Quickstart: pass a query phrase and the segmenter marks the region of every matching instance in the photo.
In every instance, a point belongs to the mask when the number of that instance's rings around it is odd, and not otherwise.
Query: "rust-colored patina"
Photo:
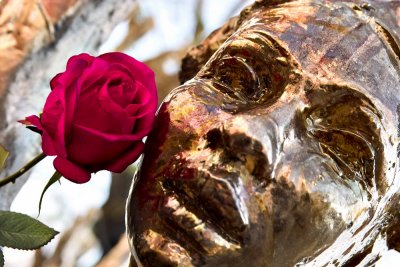
[[[133,255],[138,266],[327,266],[371,266],[385,247],[399,249],[398,195],[400,184],[398,170],[398,108],[400,101],[400,50],[398,43],[400,16],[400,1],[259,1],[244,11],[227,33],[232,33],[214,53],[206,51],[200,61],[191,56],[185,60],[198,74],[171,92],[160,108],[155,127],[147,142],[145,154],[133,185],[127,208],[127,227]]]

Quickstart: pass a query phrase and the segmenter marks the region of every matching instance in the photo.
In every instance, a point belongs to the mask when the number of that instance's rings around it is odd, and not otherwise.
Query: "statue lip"
[[[222,163],[220,153],[203,153],[194,160],[195,157],[191,157],[190,160],[178,157],[174,160],[160,173],[162,177],[162,187],[165,194],[168,195],[172,194],[179,200],[191,207],[196,207],[196,211],[202,210],[199,215],[203,221],[211,221],[221,229],[226,229],[224,235],[229,236],[229,240],[235,240],[240,243],[241,238],[240,235],[250,225],[249,214],[247,209],[248,195],[247,189],[242,180],[244,174],[243,171],[242,163],[234,161],[229,162],[225,161]]]

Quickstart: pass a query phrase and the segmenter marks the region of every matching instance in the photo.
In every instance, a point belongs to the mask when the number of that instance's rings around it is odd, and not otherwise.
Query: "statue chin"
[[[393,10],[400,10],[400,4],[375,2],[358,6],[358,0],[331,3],[316,1],[259,1],[242,13],[232,33],[205,64],[200,66],[196,76],[171,92],[160,107],[154,128],[146,143],[145,154],[134,180],[127,206],[127,227],[133,255],[138,266],[355,266],[370,266],[381,256],[375,246],[384,243],[390,248],[400,248],[397,240],[399,191],[397,126],[399,119],[396,108],[400,102],[399,55],[395,32],[400,30]]]

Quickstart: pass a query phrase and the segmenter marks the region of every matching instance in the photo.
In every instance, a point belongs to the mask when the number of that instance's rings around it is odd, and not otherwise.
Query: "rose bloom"
[[[55,169],[66,178],[76,183],[83,183],[89,180],[92,172],[107,170],[114,172],[121,172],[138,158],[142,152],[144,146],[142,139],[148,134],[152,127],[157,107],[157,93],[153,71],[144,64],[123,53],[113,52],[94,57],[87,54],[82,54],[71,57],[67,64],[65,72],[58,74],[51,80],[50,85],[52,90],[47,99],[41,116],[30,116],[25,119],[42,134],[42,150],[45,155],[56,156],[54,163]]]

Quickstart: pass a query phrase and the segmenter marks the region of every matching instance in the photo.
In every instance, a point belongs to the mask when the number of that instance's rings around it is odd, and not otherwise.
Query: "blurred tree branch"
[[[100,45],[106,38],[115,25],[126,18],[135,5],[135,0],[6,0],[2,0],[0,8],[0,143],[6,147],[11,153],[6,165],[5,176],[29,160],[38,152],[40,143],[37,136],[26,131],[17,121],[28,115],[39,113],[43,105],[49,91],[48,83],[53,76],[64,69],[68,58],[74,54],[84,52],[95,53]],[[15,196],[26,180],[26,175],[14,184],[6,186],[0,190],[0,209],[8,209]]]
[[[130,256],[130,251],[126,234],[123,234],[120,239],[118,243],[114,246],[112,250],[109,251],[105,256],[96,266],[97,267],[110,267],[127,266]]]
[[[41,248],[35,251],[35,258],[32,267],[50,267],[75,266],[78,259],[95,245],[97,241],[92,230],[93,225],[98,219],[100,215],[100,210],[91,210],[84,216],[77,218],[71,227],[62,233],[60,238],[54,251],[51,256],[45,256]]]
[[[38,50],[47,45],[54,40],[53,32],[53,28],[55,24],[63,22],[67,17],[71,17],[77,9],[85,1],[69,0],[62,1],[60,0],[18,0],[16,1],[2,1],[0,8],[0,75],[0,98],[4,95],[9,83],[13,77],[13,73],[16,69],[30,53]]]
[[[143,19],[140,15],[140,10],[138,6],[135,6],[135,7],[130,13],[128,17],[129,18],[128,23],[128,32],[126,36],[122,42],[120,43],[116,49],[116,51],[123,51],[127,49],[137,40],[153,28],[154,24],[153,19],[149,17]]]

